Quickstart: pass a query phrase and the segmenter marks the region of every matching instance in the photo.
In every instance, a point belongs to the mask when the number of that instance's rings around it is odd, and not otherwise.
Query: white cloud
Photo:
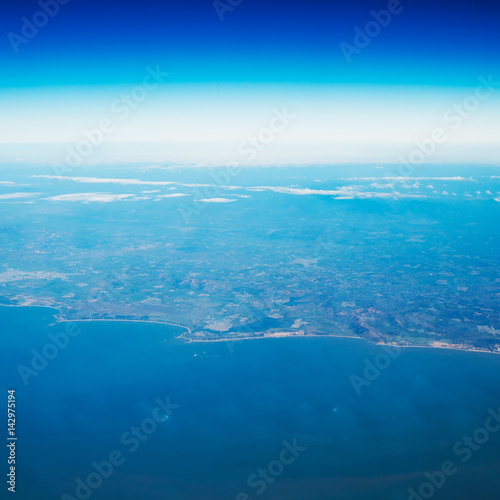
[[[345,178],[341,180],[364,180],[368,181],[387,180],[401,181],[402,182],[412,180],[420,181],[425,180],[431,180],[454,181],[472,181],[477,182],[477,180],[470,177],[466,178],[458,176],[454,177],[405,177],[400,176],[396,177],[361,177]]]
[[[221,187],[225,189],[231,190],[235,190],[244,189],[240,186],[223,185],[219,187]]]
[[[32,204],[35,202],[31,201],[10,201],[8,202],[4,201],[0,201],[0,203],[18,204]]]
[[[0,195],[0,199],[10,199],[27,198],[39,195],[44,193],[25,193],[20,192],[16,193],[12,193],[2,194]]]
[[[132,185],[143,185],[160,186],[175,185],[189,187],[204,187],[211,186],[214,184],[194,183],[186,183],[170,181],[145,181],[137,179],[125,179],[119,178],[115,179],[111,178],[80,177],[49,175],[32,175],[33,178],[39,178],[63,180],[78,182],[83,183],[102,184],[111,183],[109,184]],[[240,189],[242,187],[225,185],[219,187],[226,189]]]
[[[103,203],[123,200],[135,196],[132,194],[121,194],[99,193],[74,193],[72,194],[65,194],[47,198],[45,200],[53,201],[88,202],[98,202]]]
[[[394,183],[387,183],[383,184],[377,183],[373,183],[369,186],[372,187],[373,187],[377,189],[393,189],[394,187]]]
[[[310,195],[333,196],[337,199],[368,198],[380,198],[384,199],[395,198],[424,198],[427,196],[421,195],[417,195],[403,194],[395,191],[390,193],[376,192],[364,192],[356,189],[352,186],[345,186],[335,190],[315,190],[307,188],[274,187],[274,186],[260,186],[248,188],[249,191],[264,191],[268,190],[280,193],[295,195]]]
[[[407,194],[396,192],[387,193],[363,192],[358,191],[350,193],[348,192],[340,196],[335,197],[335,199],[351,199],[355,198],[360,199],[376,198],[385,199],[403,199],[401,198],[415,199],[428,198],[424,195],[415,195]]]
[[[198,201],[205,202],[222,203],[233,202],[238,201],[234,199],[220,198],[210,198],[208,199],[202,199]]]
[[[169,193],[171,194],[157,195],[157,198],[170,198],[177,197],[188,196],[187,194],[183,193]]]
[[[64,180],[68,180],[83,183],[107,183],[125,185],[169,185],[174,184],[174,182],[168,181],[144,181],[136,179],[118,179],[106,178],[84,177],[57,176],[53,175],[33,175],[30,177],[39,178],[53,179]]]
[[[345,190],[317,190],[306,188],[276,187],[270,186],[259,186],[247,188],[248,191],[265,191],[267,190],[276,192],[281,193],[297,195],[337,195],[342,194]]]
[[[213,184],[209,184],[191,183],[174,183],[180,186],[189,187],[202,187],[213,186]],[[222,188],[231,188],[228,186],[219,186]]]

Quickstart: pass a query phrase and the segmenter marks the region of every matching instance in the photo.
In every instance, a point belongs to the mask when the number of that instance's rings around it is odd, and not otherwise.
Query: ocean
[[[386,500],[430,498],[443,499],[498,499],[500,492],[500,434],[495,416],[500,420],[500,355],[427,348],[390,348],[351,338],[313,337],[256,339],[228,342],[188,342],[177,338],[184,330],[179,327],[140,322],[108,321],[56,322],[54,309],[34,307],[0,307],[4,346],[0,368],[7,405],[7,388],[16,390],[16,496],[17,500],[94,499],[248,500],[253,499],[294,500]],[[6,473],[8,448],[4,447]]]

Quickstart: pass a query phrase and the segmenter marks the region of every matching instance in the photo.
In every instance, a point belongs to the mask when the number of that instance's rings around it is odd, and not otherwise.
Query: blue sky
[[[231,158],[241,142],[265,129],[275,110],[287,109],[294,117],[254,161],[396,161],[400,155],[410,154],[416,140],[425,141],[437,127],[445,130],[447,137],[428,161],[496,161],[500,128],[499,110],[500,48],[500,6],[484,1],[431,2],[426,0],[354,1],[286,1],[238,0],[220,0],[218,13],[212,1],[155,2],[151,1],[102,2],[70,0],[30,38],[23,37],[24,16],[30,22],[42,8],[36,1],[6,1],[2,23],[0,106],[7,127],[1,143],[77,143],[104,118],[114,121],[113,133],[105,133],[105,142],[156,142],[155,159],[169,161],[167,144],[177,144],[175,162],[182,160],[182,143],[210,144],[208,149],[186,147],[185,161],[221,162]],[[135,88],[141,85],[150,67],[169,74],[144,96]],[[133,92],[143,100],[132,103],[126,117],[112,110],[113,104]],[[475,105],[474,96],[482,77],[492,82],[490,94]],[[452,108],[468,99],[469,110],[453,130]],[[0,150],[3,159],[11,159],[12,148]],[[97,149],[90,157],[101,158]]]

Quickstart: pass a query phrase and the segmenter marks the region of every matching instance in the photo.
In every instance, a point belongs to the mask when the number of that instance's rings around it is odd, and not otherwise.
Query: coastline
[[[258,336],[226,338],[210,339],[185,337],[185,332],[175,337],[188,343],[234,342],[271,338],[310,338],[314,337],[329,338],[346,338],[362,340],[375,345],[391,347],[396,349],[403,348],[416,348],[441,349],[455,351],[495,354],[500,354],[500,349],[496,350],[473,348],[465,348],[452,344],[435,341],[431,344],[427,345],[406,345],[394,343],[374,342],[363,337],[348,335],[314,334],[307,334],[286,331],[288,332],[276,332],[272,334]],[[163,321],[158,321],[134,319],[115,319],[111,318],[101,319],[69,319],[61,317],[61,311],[58,307],[45,305],[31,304],[0,304],[0,307],[26,307],[46,309],[51,309],[56,311],[60,314],[54,315],[56,323],[71,322],[120,322],[143,323],[174,326],[184,329],[190,335],[192,331],[189,326]]]
[[[391,343],[373,342],[365,338],[346,335],[313,334],[303,335],[268,335],[249,337],[226,338],[216,339],[191,339],[182,337],[185,341],[196,343],[229,342],[237,342],[247,340],[287,338],[311,338],[315,337],[326,338],[344,338],[355,339],[367,342],[373,345],[384,346],[391,347],[395,349],[410,349],[414,348],[439,349],[448,350],[458,352],[470,352],[490,354],[500,354],[500,351],[494,351],[483,349],[468,349],[456,347],[452,344],[432,345],[403,345]]]
[[[36,304],[0,304],[0,307],[16,307],[21,308],[26,307],[46,309],[51,309],[55,310],[59,314],[55,314],[54,317],[57,323],[70,322],[104,322],[108,321],[113,322],[124,322],[147,323],[162,325],[176,326],[187,330],[189,334],[191,332],[190,328],[184,325],[177,324],[163,321],[158,321],[134,319],[119,319],[109,318],[87,319],[71,319],[65,318],[61,316],[61,310],[59,307],[42,305]]]

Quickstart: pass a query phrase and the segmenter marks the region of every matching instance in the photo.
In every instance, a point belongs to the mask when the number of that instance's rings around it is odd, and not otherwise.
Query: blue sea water
[[[437,499],[498,499],[500,494],[500,432],[478,433],[490,413],[500,408],[500,355],[419,348],[390,351],[362,340],[346,338],[270,338],[237,342],[191,343],[175,338],[184,330],[172,326],[127,322],[82,322],[70,324],[55,321],[55,310],[31,307],[0,307],[3,342],[0,370],[3,388],[17,389],[17,472],[16,499],[45,500],[76,498],[138,500],[235,500],[263,499],[284,500],[382,500],[410,498],[409,487],[418,491],[427,480],[424,473],[439,470],[446,459],[453,462],[457,471],[446,477],[442,487],[425,487],[420,491]],[[352,375],[363,378],[366,366],[384,360],[386,365],[356,392]],[[462,440],[476,433],[484,442],[468,453]],[[48,348],[58,333],[60,347]],[[119,465],[106,467],[112,456]],[[77,487],[88,481],[93,487]],[[94,465],[102,464],[98,474]]]

